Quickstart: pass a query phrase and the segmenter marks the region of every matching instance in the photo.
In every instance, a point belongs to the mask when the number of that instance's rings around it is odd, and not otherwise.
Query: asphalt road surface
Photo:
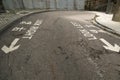
[[[55,11],[57,12],[52,12],[40,13],[29,16],[24,18],[20,20],[14,24],[10,25],[10,28],[4,31],[0,36],[0,80],[120,80],[120,37],[117,36],[107,32],[92,24],[91,22],[95,15],[94,13],[85,11]]]

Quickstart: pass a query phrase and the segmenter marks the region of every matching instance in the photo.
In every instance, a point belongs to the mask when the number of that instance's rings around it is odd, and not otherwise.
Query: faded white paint
[[[3,46],[1,50],[5,52],[6,54],[18,49],[20,46],[21,45],[15,46],[16,44],[19,40],[19,38],[17,38],[11,43],[10,47],[8,47],[5,45]]]
[[[11,30],[13,31],[21,31],[26,29],[23,27],[16,27]]]
[[[19,23],[22,24],[31,25],[33,23],[30,21],[23,21]]]
[[[107,46],[103,46],[105,49],[110,50],[116,52],[120,52],[120,46],[116,44],[114,44],[114,46],[104,39],[103,38],[99,39]]]
[[[81,30],[82,29],[79,29],[82,34],[86,37],[89,39],[87,40],[96,40],[97,38],[95,36],[85,29]]]
[[[38,29],[40,25],[41,25],[43,21],[38,19],[34,24],[34,25],[30,27],[30,28],[22,38],[31,39],[32,39],[32,38]]]

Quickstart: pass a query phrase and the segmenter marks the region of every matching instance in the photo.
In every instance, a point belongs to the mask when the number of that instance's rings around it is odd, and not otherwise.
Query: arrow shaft
[[[11,43],[10,48],[14,47],[19,40],[21,39],[17,38]]]
[[[112,46],[110,43],[105,40],[106,39],[101,38],[100,40],[105,44],[108,46]]]

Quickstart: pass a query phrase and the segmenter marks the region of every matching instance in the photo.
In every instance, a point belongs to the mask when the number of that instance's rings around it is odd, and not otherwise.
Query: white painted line
[[[93,27],[93,28],[97,26],[91,25],[84,25],[89,28],[92,27]]]
[[[120,46],[116,44],[114,44],[114,46],[109,43],[109,42],[102,38],[100,40],[105,44],[107,45],[102,47],[106,48],[104,49],[110,50],[116,52],[120,52]]]
[[[98,30],[98,32],[103,33],[108,33],[102,30]]]
[[[33,23],[30,21],[23,21],[19,23],[22,24],[31,25]]]
[[[37,20],[34,25],[37,26],[41,25],[43,21],[41,20]]]
[[[70,23],[74,26],[78,28],[83,28],[83,27],[80,23],[74,22],[71,21]]]
[[[22,38],[28,39],[32,39],[32,38],[36,32],[39,28],[40,25],[42,24],[43,20],[38,20],[40,19],[36,20],[36,21],[33,26],[30,27],[30,28]]]
[[[97,33],[99,32],[96,30],[90,30],[90,32],[98,34]]]
[[[80,30],[82,29],[79,29],[79,30],[84,36],[88,38],[88,40],[96,40],[97,38],[87,30],[85,29]]]
[[[10,47],[8,47],[5,45],[3,46],[1,50],[5,52],[7,55],[10,51],[11,52],[18,49],[20,46],[21,45],[16,46],[15,47],[16,43],[21,39],[17,38],[11,43]]]
[[[11,30],[13,31],[21,31],[26,29],[23,27],[16,27]]]

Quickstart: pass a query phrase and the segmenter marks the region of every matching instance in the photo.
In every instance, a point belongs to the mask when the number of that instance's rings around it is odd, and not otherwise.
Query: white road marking
[[[23,27],[16,27],[11,30],[13,31],[21,31],[26,29]]]
[[[34,25],[37,26],[41,25],[43,21],[41,20],[37,20]]]
[[[33,36],[36,32],[41,24],[42,24],[43,20],[40,20],[38,19],[33,26],[30,27],[30,28],[22,38],[31,39],[32,39]]]
[[[90,32],[98,34],[97,33],[99,32],[96,30],[90,30]]]
[[[24,24],[31,25],[33,23],[30,21],[23,21],[19,24]]]
[[[85,27],[89,27],[87,28],[93,27],[93,28],[97,26],[91,25],[85,25]]]
[[[98,30],[98,32],[104,33],[108,33],[102,30]]]
[[[7,54],[13,51],[18,49],[20,46],[21,45],[16,46],[15,47],[16,43],[21,39],[17,38],[11,43],[10,47],[8,47],[5,45],[3,46],[1,50],[5,52]]]
[[[95,36],[85,29],[80,30],[82,29],[79,29],[79,30],[84,36],[88,38],[88,40],[96,40],[97,38]]]
[[[97,38],[87,30],[79,23],[74,21],[69,22],[74,26],[79,29],[79,30],[84,36],[88,38],[88,40],[96,40]],[[94,27],[94,25],[85,25],[85,27]],[[95,30],[91,30],[91,32],[95,33],[99,33]]]
[[[120,46],[116,44],[114,44],[114,46],[109,43],[109,42],[102,38],[100,40],[105,44],[107,45],[102,47],[106,48],[104,49],[110,50],[116,52],[120,52]]]
[[[78,28],[82,28],[84,27],[80,24],[76,22],[71,22],[73,21],[69,22],[74,26]]]
[[[98,33],[101,32],[101,33],[106,33],[105,31],[102,30],[95,30],[95,29],[89,30],[89,31],[88,30],[84,29],[84,27],[80,25],[82,25],[76,22],[72,22],[72,21],[70,22],[73,26],[76,26],[83,35],[88,38],[88,40],[96,40],[98,38],[92,34],[90,32],[92,32],[92,33],[96,33],[96,34]],[[116,44],[114,44],[114,46],[109,43],[110,43],[105,40],[105,39],[101,38],[100,41],[102,41],[104,44],[106,44],[106,46],[103,46],[104,48],[108,50],[114,51],[114,52],[120,52],[120,46]],[[85,25],[85,27],[91,28],[92,26],[93,28],[97,26],[94,26],[94,25]],[[91,31],[89,32],[89,31]]]
[[[24,38],[32,39],[33,36],[36,32],[39,27],[35,26],[32,26],[26,33],[23,37]]]

